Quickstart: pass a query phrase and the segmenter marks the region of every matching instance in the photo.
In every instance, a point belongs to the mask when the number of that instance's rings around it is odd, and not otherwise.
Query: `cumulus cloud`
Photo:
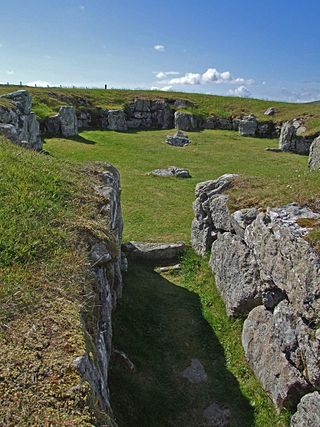
[[[165,72],[162,71],[154,73],[156,74],[156,78],[162,80],[167,78],[168,77],[176,75],[178,75],[181,73],[174,71],[167,71]]]
[[[173,86],[169,86],[171,85],[167,86],[159,87],[155,86],[151,87],[151,90],[169,91],[171,91],[173,88]]]
[[[167,49],[166,48],[164,45],[160,44],[156,44],[155,46],[154,44],[154,49],[159,52],[163,52]]]
[[[310,102],[319,101],[320,99],[320,89],[318,88],[312,88],[297,90],[289,90],[285,88],[284,87],[281,91],[282,96],[284,101],[293,102]]]
[[[188,72],[183,76],[171,79],[167,82],[172,85],[191,85],[212,84],[210,83],[221,84],[225,83],[234,84],[238,84],[243,83],[248,84],[252,84],[255,82],[251,79],[249,80],[239,77],[233,77],[230,71],[219,72],[216,68],[209,68],[203,73],[194,73]]]
[[[242,85],[234,89],[230,89],[228,92],[229,95],[240,97],[247,98],[251,97],[252,95],[248,88],[244,85]]]
[[[31,86],[44,87],[51,86],[50,82],[39,80],[35,81],[29,82],[28,81],[27,86]]]

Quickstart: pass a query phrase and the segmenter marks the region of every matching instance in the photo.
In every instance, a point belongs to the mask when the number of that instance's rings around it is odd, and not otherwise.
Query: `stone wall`
[[[26,90],[20,90],[0,97],[8,101],[8,105],[0,106],[0,133],[4,134],[6,137],[14,143],[29,148],[36,150],[42,150],[42,141],[40,135],[40,131],[39,124],[34,113],[31,112],[32,102],[32,98]]]
[[[91,253],[91,267],[95,279],[94,292],[94,298],[82,315],[84,333],[87,344],[87,352],[81,357],[75,361],[75,365],[80,372],[84,380],[88,382],[91,388],[95,414],[112,414],[108,384],[108,377],[109,363],[112,352],[112,314],[122,293],[123,282],[122,277],[122,272],[126,267],[125,257],[121,252],[121,242],[123,225],[120,200],[120,179],[119,172],[113,167],[109,165],[101,175],[101,186],[96,187],[95,191],[103,198],[105,204],[100,208],[100,214],[105,222],[106,234],[110,236],[108,241],[98,241],[92,242]]]
[[[287,152],[292,152],[297,154],[308,155],[310,150],[310,147],[315,137],[316,136],[304,136],[306,129],[301,121],[297,120],[287,122],[282,125],[279,143],[279,150]]]
[[[234,185],[235,175],[225,175],[216,180],[198,184],[194,206],[195,217],[192,226],[192,247],[201,255],[211,251],[209,264],[215,276],[216,284],[230,316],[241,316],[246,318],[243,328],[242,341],[246,356],[255,374],[271,397],[276,407],[280,410],[284,407],[294,410],[303,395],[320,389],[320,338],[319,321],[320,299],[320,257],[305,238],[309,230],[300,226],[298,220],[302,218],[318,220],[320,216],[306,207],[292,204],[262,212],[255,208],[240,210],[231,214],[228,208],[228,195],[223,192]]]

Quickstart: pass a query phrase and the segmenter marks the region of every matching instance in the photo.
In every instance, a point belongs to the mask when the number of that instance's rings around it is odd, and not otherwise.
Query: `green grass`
[[[33,96],[33,109],[41,120],[42,119],[56,113],[61,105],[69,104],[81,108],[92,109],[96,107],[117,109],[125,106],[135,98],[156,99],[184,99],[190,101],[193,105],[185,110],[200,116],[205,116],[214,115],[220,117],[235,117],[244,114],[254,113],[260,121],[265,121],[272,120],[278,123],[295,118],[302,118],[306,124],[307,130],[306,134],[314,134],[320,131],[320,105],[307,103],[302,104],[263,100],[200,94],[194,94],[179,92],[170,92],[139,90],[127,90],[79,89],[43,88],[37,88],[1,85],[0,88],[0,95],[16,90],[23,89],[29,90]],[[269,117],[264,115],[264,111],[270,106],[274,106],[277,110],[277,115]],[[87,103],[85,107],[79,102],[79,98],[85,99]]]
[[[135,372],[130,374],[122,368],[113,363],[110,378],[113,410],[120,427],[150,427],[182,426],[195,427],[204,426],[203,412],[206,407],[215,402],[231,411],[231,427],[258,427],[288,426],[289,413],[277,415],[271,401],[262,389],[246,362],[240,340],[242,325],[242,320],[232,320],[227,317],[223,303],[216,290],[206,259],[201,259],[191,252],[182,261],[182,274],[173,274],[161,275],[153,270],[151,266],[131,265],[127,276],[123,299],[114,316],[114,346],[127,354],[136,366]],[[197,358],[202,362],[208,375],[208,382],[197,385],[191,385],[181,377],[181,373],[190,363],[192,358]]]
[[[85,384],[75,388],[80,382],[79,374],[71,367],[75,358],[82,354],[85,348],[79,313],[82,305],[85,301],[84,292],[88,295],[92,286],[88,273],[87,252],[83,230],[80,239],[78,229],[79,222],[89,221],[95,201],[90,192],[94,177],[86,175],[79,166],[18,147],[0,138],[0,199],[0,378],[0,417],[2,425],[23,427],[41,425],[65,426],[70,425],[90,426],[92,418],[87,402],[88,391]]]
[[[235,131],[206,131],[189,133],[193,143],[183,149],[170,146],[164,143],[168,131],[145,131],[122,133],[97,131],[83,132],[77,140],[49,139],[44,146],[50,153],[58,158],[82,162],[90,160],[108,161],[118,167],[121,173],[123,210],[125,223],[124,238],[145,241],[172,241],[183,240],[189,243],[191,222],[193,217],[192,206],[195,186],[199,182],[216,178],[225,173],[241,173],[242,177],[239,187],[233,191],[231,202],[233,209],[258,205],[262,207],[274,206],[295,201],[303,203],[316,204],[320,196],[320,174],[316,172],[309,172],[307,168],[307,157],[286,153],[265,152],[267,146],[277,146],[277,141],[239,137]],[[189,168],[192,178],[187,180],[156,177],[146,175],[151,169],[173,165]]]

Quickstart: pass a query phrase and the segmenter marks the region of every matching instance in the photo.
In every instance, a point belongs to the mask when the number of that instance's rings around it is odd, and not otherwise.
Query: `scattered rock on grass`
[[[203,415],[206,420],[206,425],[209,427],[228,427],[230,424],[230,418],[231,414],[229,409],[221,407],[216,403],[214,402],[204,410]]]
[[[191,143],[191,141],[185,133],[179,130],[173,135],[168,135],[166,141],[167,144],[179,147],[183,147]]]
[[[150,175],[165,177],[172,177],[187,178],[191,178],[191,176],[189,172],[189,170],[175,166],[169,166],[168,168],[152,170],[149,174]]]
[[[208,377],[202,364],[198,359],[192,359],[191,361],[191,365],[184,370],[181,374],[182,377],[187,379],[190,383],[195,384],[201,383],[207,381]]]

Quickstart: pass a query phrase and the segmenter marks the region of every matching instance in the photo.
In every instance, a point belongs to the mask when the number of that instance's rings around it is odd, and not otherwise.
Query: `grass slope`
[[[256,427],[288,426],[289,414],[285,412],[278,416],[271,401],[266,395],[251,371],[245,359],[240,339],[243,321],[229,319],[226,314],[224,305],[217,292],[206,260],[189,253],[182,262],[182,274],[173,274],[161,275],[153,270],[151,266],[141,265],[130,266],[122,301],[114,317],[114,346],[126,353],[136,366],[135,372],[130,374],[116,365],[111,366],[110,383],[113,409],[120,427],[148,427],[152,425],[156,427],[198,427],[205,426],[203,415],[204,409],[214,402],[231,410],[230,427]],[[197,385],[188,383],[180,374],[190,363],[192,358],[197,358],[202,362],[208,375],[208,381]]]
[[[0,165],[1,169],[0,186],[0,336],[0,424],[4,426],[91,426],[92,419],[87,402],[88,391],[85,385],[78,387],[80,380],[78,373],[71,367],[74,359],[83,354],[85,347],[80,320],[80,309],[85,302],[84,293],[90,294],[91,280],[88,271],[87,250],[84,237],[79,237],[78,228],[84,229],[81,223],[89,221],[95,201],[89,190],[93,177],[88,178],[80,167],[20,148],[0,139]]]
[[[276,146],[276,141],[239,137],[235,131],[207,131],[189,133],[193,142],[183,149],[170,146],[164,143],[167,131],[144,131],[125,133],[94,131],[82,133],[80,138],[74,140],[48,139],[45,146],[54,156],[79,162],[91,160],[108,161],[120,169],[123,192],[122,196],[123,210],[125,222],[124,239],[130,239],[146,241],[171,241],[184,240],[188,242],[190,238],[190,228],[193,215],[192,208],[195,187],[198,182],[216,178],[225,173],[241,173],[242,177],[238,189],[233,190],[232,199],[233,209],[258,205],[263,208],[296,201],[302,203],[317,204],[320,197],[320,173],[307,171],[307,157],[286,153],[265,152],[267,146]],[[173,165],[189,168],[192,179],[170,179],[145,175],[152,169]]]
[[[194,94],[179,92],[170,92],[139,90],[126,90],[80,89],[37,88],[1,85],[0,88],[0,95],[16,90],[23,89],[29,90],[33,96],[33,110],[37,113],[38,117],[42,119],[56,113],[61,105],[71,104],[84,109],[82,102],[79,102],[79,98],[85,99],[88,104],[86,108],[94,107],[109,108],[115,109],[122,108],[135,98],[156,99],[184,99],[189,101],[194,105],[186,109],[194,114],[201,116],[215,115],[219,117],[235,117],[244,114],[254,113],[260,121],[265,121],[272,120],[278,123],[298,117],[303,119],[307,128],[307,134],[314,134],[320,131],[320,105],[304,103],[305,104],[279,102],[253,99],[212,95]],[[264,111],[270,106],[274,106],[277,110],[277,115],[269,117],[264,115]]]

